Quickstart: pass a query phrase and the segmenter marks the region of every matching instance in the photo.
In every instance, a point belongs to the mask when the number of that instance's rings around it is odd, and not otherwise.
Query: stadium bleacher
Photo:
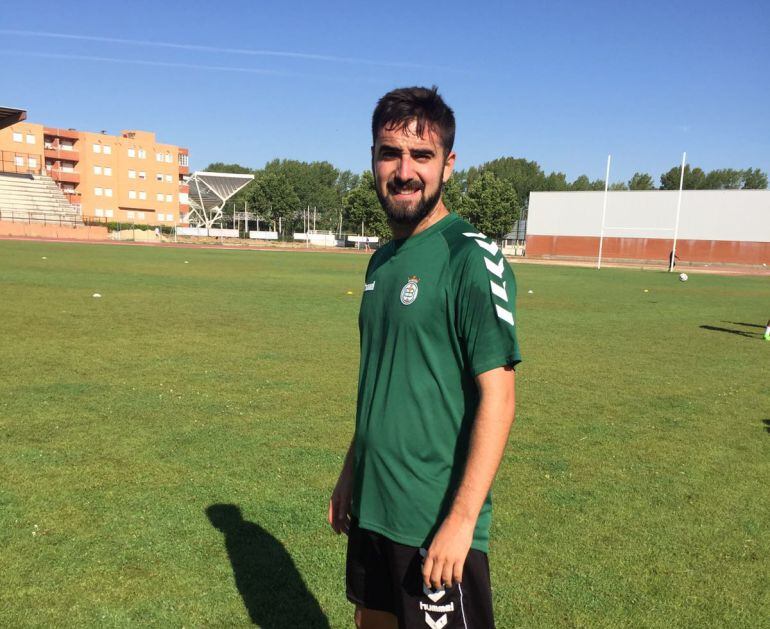
[[[70,204],[58,185],[50,177],[43,175],[24,175],[0,173],[0,220],[5,221],[37,222],[67,224],[75,225],[82,224],[82,217],[78,209]]]

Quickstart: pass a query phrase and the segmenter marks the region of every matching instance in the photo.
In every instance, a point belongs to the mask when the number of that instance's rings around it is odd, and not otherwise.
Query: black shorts
[[[400,629],[494,629],[488,556],[479,550],[471,549],[464,565],[462,583],[445,590],[434,591],[424,587],[422,575],[422,549],[397,543],[377,533],[360,528],[354,520],[349,530],[346,570],[347,598],[353,603],[369,609],[389,612],[397,616]]]

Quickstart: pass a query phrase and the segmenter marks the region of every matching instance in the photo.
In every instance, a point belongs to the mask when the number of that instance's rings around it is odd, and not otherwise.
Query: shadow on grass
[[[244,520],[239,507],[231,504],[213,504],[206,509],[206,513],[213,526],[223,533],[226,548],[235,578],[236,584],[252,622],[266,629],[294,629],[298,627],[327,629],[331,626],[316,600],[307,588],[291,557],[282,544],[258,524]]]
[[[770,419],[763,419],[762,422],[764,424],[766,432],[770,433]]]
[[[758,339],[762,339],[763,335],[760,333],[751,332],[747,332],[742,330],[738,330],[707,325],[701,325],[700,328],[706,330],[724,332],[738,335],[750,338]]]
[[[721,321],[724,323],[728,323],[734,325],[738,325],[763,329],[765,328],[765,325],[761,325],[752,323],[739,322],[727,321]]]

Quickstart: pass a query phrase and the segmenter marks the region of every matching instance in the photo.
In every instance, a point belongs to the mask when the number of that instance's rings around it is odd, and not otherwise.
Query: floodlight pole
[[[607,202],[609,179],[611,160],[611,154],[608,154],[605,179],[605,187],[603,199],[603,206],[601,222],[600,239],[597,265],[597,269],[601,268],[602,253],[603,247],[603,242],[605,223]]]
[[[671,273],[674,269],[679,225],[684,176],[685,170],[686,152],[683,152],[680,180],[680,184],[677,203],[677,207],[672,250],[670,257],[669,270]]]

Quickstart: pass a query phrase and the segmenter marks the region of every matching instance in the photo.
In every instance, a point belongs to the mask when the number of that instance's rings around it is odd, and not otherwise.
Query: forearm
[[[355,456],[355,434],[351,440],[351,441],[345,456],[340,476],[347,475],[352,475],[354,466]]]
[[[514,417],[515,405],[515,396],[513,386],[483,393],[475,418],[470,440],[468,457],[462,478],[447,518],[475,523],[491,487],[501,461]]]

